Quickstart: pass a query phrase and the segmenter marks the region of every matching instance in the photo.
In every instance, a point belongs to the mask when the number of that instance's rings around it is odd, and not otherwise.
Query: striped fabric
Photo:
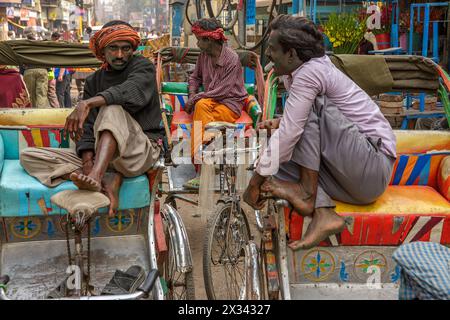
[[[391,178],[390,185],[426,185],[435,188],[437,187],[437,174],[441,160],[446,156],[450,154],[450,152],[436,152],[436,153],[401,155],[398,156],[394,166],[393,173]]]
[[[245,88],[242,67],[239,57],[234,50],[224,45],[221,54],[213,68],[212,57],[203,52],[199,56],[194,70],[189,79],[189,86],[190,90],[198,90],[202,84],[205,91],[195,95],[193,98],[194,103],[201,99],[208,98],[214,99],[217,102],[225,105],[238,115],[240,115],[247,97],[247,92]]]
[[[431,242],[414,242],[400,246],[394,253],[393,258],[401,268],[401,274],[399,296],[399,300],[412,300],[416,299],[425,300],[450,300],[450,249],[442,245]]]

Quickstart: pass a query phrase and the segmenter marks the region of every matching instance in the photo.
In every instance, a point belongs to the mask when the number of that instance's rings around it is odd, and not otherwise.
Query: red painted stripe
[[[304,220],[304,218],[294,211],[293,211],[291,215],[291,218],[289,224],[289,239],[292,241],[296,241],[301,239],[302,237],[302,232]],[[286,208],[285,209],[285,214],[289,216],[290,209]]]
[[[448,245],[450,245],[450,217],[446,217],[443,226],[442,235],[440,240],[441,244]]]
[[[341,240],[340,244],[343,245],[348,245],[350,246],[359,245],[360,243],[361,234],[363,222],[363,216],[359,215],[349,214],[346,215],[353,217],[354,221],[353,226],[353,234],[351,234],[349,230],[346,228],[344,230],[341,234]],[[346,216],[340,215],[344,217]]]
[[[438,224],[442,219],[443,221],[443,217],[432,217],[424,226],[414,237],[411,241],[411,242],[418,241],[429,241],[430,235],[432,228]],[[426,238],[425,236],[428,232],[428,237]]]
[[[27,125],[27,127],[31,129],[31,128],[35,129],[33,128],[46,129],[56,129],[56,128],[60,129],[64,128],[64,124],[60,125]]]
[[[35,144],[32,136],[31,131],[27,130],[21,130],[22,134],[24,137],[28,147],[35,147]]]
[[[395,246],[399,244],[400,240],[400,238],[407,223],[407,221],[406,217],[403,217],[403,220],[400,225],[398,229],[395,233],[391,233],[393,232],[394,224],[396,216],[390,215],[385,215],[382,221],[378,222],[382,224],[382,234],[380,244],[385,245],[393,245]]]
[[[48,130],[40,130],[42,142],[43,143],[43,147],[50,147],[50,142],[48,132]]]
[[[383,229],[382,224],[383,216],[375,216],[371,215],[365,217],[364,221],[363,232],[363,236],[361,240],[361,245],[380,245],[382,237]]]
[[[408,234],[414,226],[418,220],[419,218],[419,216],[408,215],[404,217],[407,219],[407,220],[404,228],[400,237],[398,245],[399,245],[404,242],[404,241],[408,235]]]
[[[154,218],[155,238],[156,246],[158,253],[165,252],[168,250],[164,232],[164,229],[160,212],[160,204],[159,200],[155,200],[154,211]]]

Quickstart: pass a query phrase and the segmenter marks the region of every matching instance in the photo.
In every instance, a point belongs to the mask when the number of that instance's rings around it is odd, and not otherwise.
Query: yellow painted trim
[[[43,143],[40,130],[39,128],[35,129],[31,129],[31,133],[34,143],[36,147],[43,147]]]
[[[384,194],[379,197],[374,203],[366,205],[354,205],[336,201],[336,212],[345,214],[346,213],[383,214],[393,215],[412,214],[442,214],[450,217],[450,202],[445,199],[440,193],[433,188],[428,186],[417,186],[388,186]]]
[[[397,144],[396,149],[398,154],[415,153],[420,153],[428,151],[439,150],[450,150],[450,132],[442,131],[430,131],[408,130],[394,130],[397,140]]]
[[[72,112],[73,108],[47,109],[16,109],[6,108],[4,109],[0,109],[0,126],[39,126],[64,125],[66,119],[68,115]]]

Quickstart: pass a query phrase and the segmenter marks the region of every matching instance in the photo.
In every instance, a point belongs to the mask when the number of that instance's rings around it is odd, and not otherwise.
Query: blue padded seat
[[[28,175],[21,166],[19,160],[4,160],[3,167],[0,178],[0,217],[34,216],[45,215],[45,209],[41,209],[39,202],[44,203],[39,199],[44,199],[48,214],[56,214],[65,213],[65,211],[54,205],[50,201],[51,196],[61,191],[65,190],[76,189],[76,186],[70,181],[65,182],[54,188],[49,188],[40,183],[37,179]],[[149,205],[150,199],[150,194],[148,184],[148,178],[144,175],[133,178],[125,178],[119,194],[119,210],[137,208],[141,208]],[[106,212],[106,208],[102,208],[99,212]]]

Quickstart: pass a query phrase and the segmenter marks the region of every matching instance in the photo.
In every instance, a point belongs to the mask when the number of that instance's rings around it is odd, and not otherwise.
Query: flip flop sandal
[[[184,184],[183,185],[184,188],[190,189],[199,190],[200,184],[200,179],[201,178],[197,177],[190,180]]]
[[[101,295],[114,295],[131,293],[135,292],[138,287],[142,284],[145,279],[145,272],[143,268],[139,266],[134,265],[125,272],[117,270],[108,284],[104,288],[101,293]]]

